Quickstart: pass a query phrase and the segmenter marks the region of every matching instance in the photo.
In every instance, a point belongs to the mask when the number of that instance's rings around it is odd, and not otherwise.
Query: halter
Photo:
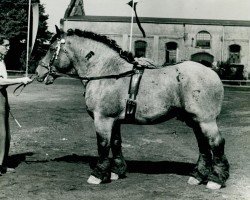
[[[56,50],[53,55],[51,59],[50,60],[48,65],[44,63],[41,63],[41,66],[47,69],[48,69],[48,71],[46,75],[46,78],[51,75],[58,75],[58,74],[53,68],[54,61],[58,59],[58,56],[60,52],[61,48],[61,44],[65,44],[65,39],[58,39],[56,47]],[[66,52],[65,48],[64,51]]]

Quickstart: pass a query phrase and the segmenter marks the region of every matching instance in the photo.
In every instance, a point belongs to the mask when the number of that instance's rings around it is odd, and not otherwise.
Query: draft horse
[[[64,74],[74,74],[84,82],[86,106],[89,114],[93,119],[96,131],[99,157],[97,165],[88,179],[88,183],[96,184],[124,177],[126,170],[126,164],[122,152],[120,125],[126,122],[125,114],[126,110],[126,102],[128,98],[128,90],[131,77],[134,71],[134,59],[131,53],[122,50],[115,41],[105,36],[91,32],[78,30],[69,30],[66,34],[57,29],[57,33],[52,39],[50,48],[45,56],[40,62],[36,70],[38,81],[48,84],[53,83],[55,78]],[[199,157],[195,168],[188,181],[189,184],[195,185],[207,183],[207,188],[214,189],[218,189],[225,185],[225,181],[229,178],[229,165],[224,152],[225,141],[219,131],[216,120],[220,112],[224,94],[223,85],[216,73],[210,69],[198,63],[189,61],[186,61],[181,63],[156,69],[145,69],[141,81],[136,99],[137,105],[135,116],[129,123],[140,124],[154,124],[168,120],[175,117],[185,121],[188,126],[192,128],[197,139],[199,150]],[[109,159],[109,154],[111,148],[113,158]]]

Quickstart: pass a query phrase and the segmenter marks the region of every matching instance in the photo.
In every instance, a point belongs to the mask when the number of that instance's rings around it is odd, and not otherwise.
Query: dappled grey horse
[[[36,72],[38,81],[44,81],[48,84],[53,82],[55,78],[64,74],[73,74],[83,81],[86,88],[85,98],[88,113],[93,118],[97,136],[98,151],[99,157],[97,165],[88,180],[89,183],[96,184],[124,177],[126,170],[126,164],[122,154],[120,126],[123,123],[146,124],[154,124],[168,120],[174,117],[185,121],[187,125],[193,129],[198,142],[199,152],[199,158],[195,167],[188,181],[189,184],[196,185],[203,183],[207,183],[207,188],[214,189],[218,189],[225,185],[225,182],[229,176],[229,165],[224,152],[224,147],[225,141],[219,132],[216,120],[220,112],[224,93],[223,86],[219,78],[215,72],[208,68],[198,63],[187,61],[177,64],[157,69],[145,69],[140,84],[138,94],[136,98],[137,107],[135,117],[132,121],[127,122],[125,116],[127,99],[129,98],[128,91],[131,76],[134,74],[134,59],[131,54],[123,50],[117,45],[115,41],[101,35],[92,32],[77,30],[69,30],[68,33],[62,33],[58,30],[56,35],[53,37],[50,48],[45,56],[40,62]],[[113,156],[111,160],[108,157],[111,148]]]

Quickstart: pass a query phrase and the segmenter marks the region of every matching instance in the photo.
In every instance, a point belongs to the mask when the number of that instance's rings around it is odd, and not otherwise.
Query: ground
[[[128,165],[128,172],[126,178],[106,184],[97,185],[90,185],[86,182],[96,161],[97,152],[96,139],[92,120],[88,115],[85,109],[82,84],[75,80],[59,79],[52,85],[47,86],[35,82],[27,86],[19,96],[13,95],[14,85],[8,88],[11,111],[22,127],[18,127],[14,120],[10,117],[11,132],[12,136],[9,165],[16,168],[16,173],[0,176],[0,199],[35,200],[49,200],[102,199],[123,200],[121,199],[137,200],[141,199],[184,200],[192,199],[199,200],[245,200],[250,199],[250,147],[250,106],[249,102],[250,96],[250,89],[240,89],[236,87],[225,87],[225,97],[221,114],[218,120],[218,124],[222,133],[226,140],[226,154],[231,165],[230,172],[230,177],[226,184],[226,187],[216,191],[206,190],[205,185],[191,186],[187,184],[188,176],[198,158],[198,150],[195,138],[191,129],[181,122],[174,119],[158,125],[146,126],[122,125],[123,149]]]

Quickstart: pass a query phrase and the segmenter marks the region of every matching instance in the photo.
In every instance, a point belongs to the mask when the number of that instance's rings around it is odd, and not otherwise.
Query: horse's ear
[[[61,34],[61,32],[57,25],[55,25],[56,31],[56,35],[60,36]]]
[[[69,36],[73,35],[74,33],[73,29],[68,29],[67,34]]]

